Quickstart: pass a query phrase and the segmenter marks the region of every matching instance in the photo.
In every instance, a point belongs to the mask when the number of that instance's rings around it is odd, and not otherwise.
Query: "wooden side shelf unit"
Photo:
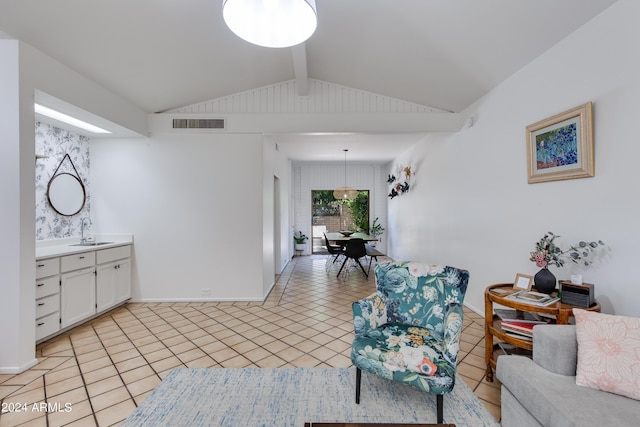
[[[512,283],[503,283],[488,286],[485,291],[485,345],[486,375],[487,381],[492,382],[497,358],[501,351],[494,339],[513,345],[521,349],[533,350],[533,342],[525,339],[520,339],[511,335],[507,335],[502,329],[500,319],[494,315],[493,306],[496,304],[513,309],[555,317],[555,324],[568,324],[570,319],[573,315],[572,308],[584,308],[568,304],[564,304],[559,301],[543,307],[532,305],[505,298],[512,293],[517,292]],[[597,300],[594,305],[585,309],[591,311],[600,311],[600,305]]]

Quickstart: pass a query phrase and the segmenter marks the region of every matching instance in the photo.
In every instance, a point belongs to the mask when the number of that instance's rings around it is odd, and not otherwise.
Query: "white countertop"
[[[42,240],[36,241],[36,260],[72,254],[93,251],[126,245],[133,244],[133,235],[97,235],[93,237],[95,242],[110,242],[105,244],[92,246],[72,246],[80,243],[80,238],[76,237],[70,238]]]

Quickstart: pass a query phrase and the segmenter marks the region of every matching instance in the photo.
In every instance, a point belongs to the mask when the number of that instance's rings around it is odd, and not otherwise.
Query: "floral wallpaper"
[[[90,196],[89,167],[89,138],[40,122],[36,122],[35,135],[35,153],[49,157],[36,159],[36,174],[35,178],[36,204],[35,208],[36,222],[36,240],[60,238],[80,236],[81,219],[90,216]],[[56,169],[67,153],[69,155],[85,188],[86,196],[86,203],[80,212],[72,216],[63,216],[54,211],[49,204],[47,196],[48,183]],[[66,172],[76,175],[72,165],[67,160],[62,163],[58,172]]]

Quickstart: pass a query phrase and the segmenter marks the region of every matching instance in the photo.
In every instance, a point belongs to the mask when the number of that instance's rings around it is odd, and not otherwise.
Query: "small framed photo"
[[[533,285],[534,280],[533,276],[518,273],[515,278],[513,286],[514,289],[525,291],[530,291]]]
[[[594,151],[592,113],[592,102],[587,103],[527,126],[527,145],[528,183],[533,183],[589,177],[594,177]]]

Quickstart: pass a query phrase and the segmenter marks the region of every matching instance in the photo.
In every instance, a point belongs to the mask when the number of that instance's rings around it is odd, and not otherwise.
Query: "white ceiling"
[[[612,4],[615,0],[317,0],[318,29],[306,43],[307,77],[329,82],[454,112],[463,110],[498,84]],[[222,0],[120,0],[98,1],[76,0],[0,0],[0,31],[26,42],[112,91],[149,113],[160,112],[296,78],[291,48],[272,49],[255,46],[237,38],[223,23],[221,10]]]
[[[347,161],[363,161],[379,163],[384,163],[393,159],[400,153],[408,149],[424,138],[425,134],[409,133],[396,134],[380,133],[334,133],[330,134],[279,134],[275,135],[280,151],[285,153],[293,161],[344,161],[345,157],[343,150],[348,148]]]

